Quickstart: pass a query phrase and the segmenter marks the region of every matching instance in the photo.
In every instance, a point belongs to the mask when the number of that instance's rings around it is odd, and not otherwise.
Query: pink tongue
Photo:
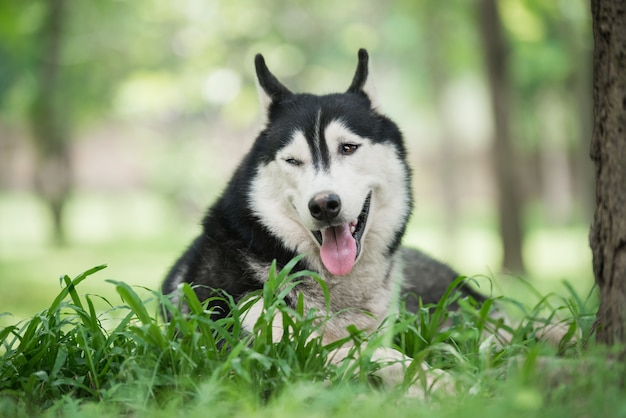
[[[349,274],[353,267],[356,257],[356,242],[350,232],[349,224],[339,226],[326,228],[321,231],[323,236],[320,254],[323,264],[331,274],[339,276]]]

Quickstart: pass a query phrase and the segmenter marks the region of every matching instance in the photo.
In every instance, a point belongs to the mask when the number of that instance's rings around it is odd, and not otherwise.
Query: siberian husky
[[[407,153],[400,128],[378,108],[369,75],[368,53],[362,48],[358,53],[358,64],[350,86],[344,93],[321,95],[293,93],[270,72],[262,55],[256,55],[255,62],[258,88],[263,108],[264,126],[250,150],[243,158],[221,196],[210,208],[203,221],[203,231],[174,265],[163,283],[164,294],[174,293],[181,282],[193,284],[200,299],[205,301],[217,289],[228,292],[237,302],[251,292],[262,288],[274,259],[279,269],[299,254],[303,256],[294,269],[317,272],[324,281],[330,294],[330,316],[324,324],[322,339],[326,344],[347,336],[347,327],[353,325],[362,330],[374,331],[391,311],[398,297],[405,298],[408,309],[417,309],[419,297],[424,303],[437,302],[458,274],[450,268],[418,251],[402,247],[401,243],[413,204],[410,169],[407,163]],[[286,298],[287,304],[294,304],[302,293],[305,309],[326,310],[325,294],[316,280],[303,279]],[[228,306],[215,302],[211,309],[225,315]],[[390,350],[379,353],[379,358],[401,359]],[[252,331],[255,319],[251,314],[244,325]],[[474,295],[471,289],[461,286],[461,291]]]

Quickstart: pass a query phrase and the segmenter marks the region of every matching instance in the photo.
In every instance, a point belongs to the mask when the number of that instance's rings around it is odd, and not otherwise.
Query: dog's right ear
[[[265,113],[265,118],[268,119],[269,108],[272,103],[280,100],[293,93],[288,89],[269,71],[261,54],[257,54],[255,58],[255,64],[257,79],[257,88],[262,106]]]
[[[361,48],[358,52],[358,62],[356,71],[351,84],[347,91],[347,92],[361,94],[365,95],[370,101],[372,108],[377,108],[378,106],[376,91],[371,75],[371,72],[369,64],[369,55],[365,49]]]

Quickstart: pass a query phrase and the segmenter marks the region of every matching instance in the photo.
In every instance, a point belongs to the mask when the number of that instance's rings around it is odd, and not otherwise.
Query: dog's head
[[[367,52],[362,48],[358,54],[358,65],[350,87],[343,93],[323,95],[295,94],[283,85],[268,69],[262,56],[257,55],[255,60],[259,91],[267,125],[257,138],[252,152],[258,167],[250,191],[250,207],[263,225],[292,251],[305,254],[311,261],[319,263],[332,275],[343,276],[352,272],[362,255],[389,257],[399,245],[411,208],[410,176],[405,157],[405,149],[400,130],[392,121],[377,110],[369,73]]]

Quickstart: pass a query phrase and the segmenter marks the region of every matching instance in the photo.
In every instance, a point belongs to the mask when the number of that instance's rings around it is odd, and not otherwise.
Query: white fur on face
[[[356,221],[361,211],[368,194],[372,191],[372,198],[368,220],[361,244],[362,248],[361,255],[369,249],[383,253],[409,214],[408,174],[394,147],[383,143],[376,144],[369,139],[356,135],[340,120],[333,120],[323,131],[330,155],[329,170],[318,169],[314,166],[310,148],[303,131],[295,131],[290,142],[278,152],[275,160],[265,166],[259,168],[251,189],[250,204],[260,221],[291,250],[313,257],[319,257],[319,247],[310,231],[319,230],[321,224],[310,215],[308,203],[315,194],[326,191],[340,195],[342,208],[337,222],[346,223]],[[342,155],[340,149],[343,144],[359,145],[358,149],[351,155]],[[293,160],[299,161],[298,165],[292,164]]]

